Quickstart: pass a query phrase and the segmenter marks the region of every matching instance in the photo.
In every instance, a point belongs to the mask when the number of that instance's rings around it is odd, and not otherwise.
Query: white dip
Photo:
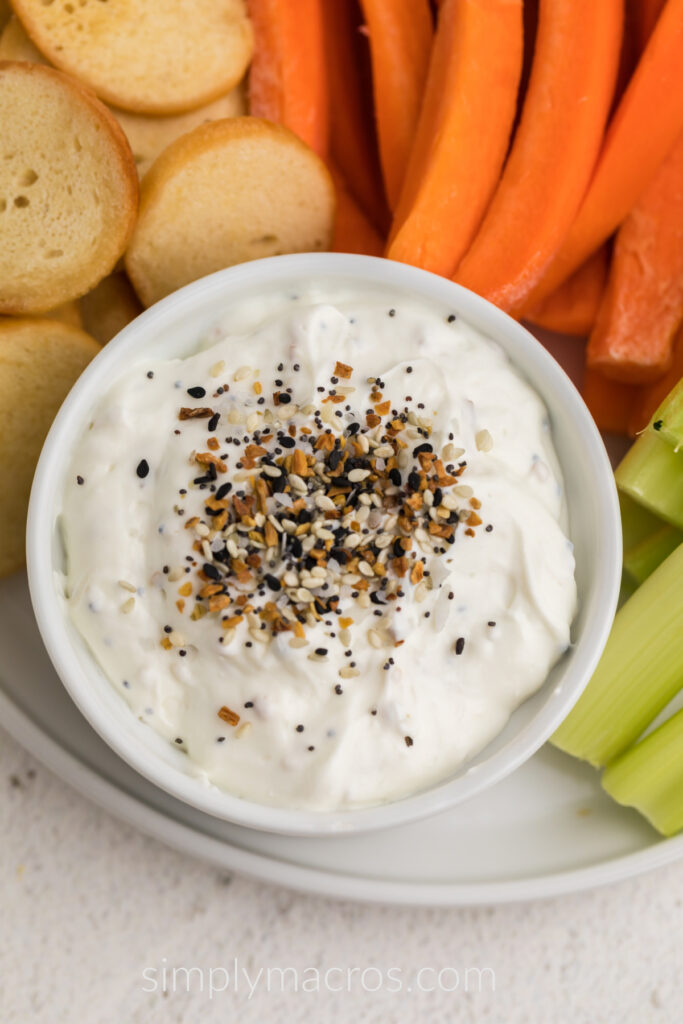
[[[70,615],[113,685],[138,716],[182,751],[205,780],[247,799],[283,807],[331,810],[394,800],[444,779],[502,730],[511,712],[541,685],[568,644],[576,603],[572,547],[565,534],[562,484],[544,405],[495,344],[442,308],[375,290],[329,293],[321,284],[304,294],[245,300],[208,339],[187,339],[193,353],[183,360],[141,362],[126,372],[98,402],[89,428],[76,447],[62,503]],[[180,409],[204,411],[196,419]]]

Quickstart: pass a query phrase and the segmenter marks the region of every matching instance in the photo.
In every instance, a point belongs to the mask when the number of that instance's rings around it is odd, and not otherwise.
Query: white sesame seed
[[[287,519],[283,519],[281,522],[284,532],[291,535],[295,533],[297,526],[296,522],[292,520]]]
[[[379,458],[390,458],[394,453],[394,448],[390,445],[379,445],[374,451],[374,455]]]
[[[352,641],[351,631],[347,628],[339,631],[339,638],[341,642],[345,647],[349,647]]]
[[[351,549],[353,549],[360,545],[362,541],[362,539],[360,535],[356,533],[350,533],[344,540],[344,547]]]
[[[298,411],[298,407],[292,403],[293,404],[279,405],[276,410],[276,415],[280,421],[285,422],[295,416]]]
[[[468,485],[464,485],[460,484],[453,487],[453,492],[460,497],[467,498],[471,497],[474,493],[472,488]]]
[[[135,605],[135,597],[131,597],[122,604],[120,609],[123,614],[129,614],[133,609]]]
[[[288,482],[291,487],[299,492],[304,493],[307,491],[307,486],[303,479],[299,475],[295,474],[289,474],[288,478]]]
[[[249,635],[256,641],[263,644],[268,644],[271,638],[268,630],[262,630],[259,628],[253,628],[249,630]]]
[[[308,656],[308,660],[321,661],[326,661],[327,659],[326,655],[322,655],[315,652],[317,651],[312,651]]]
[[[315,505],[320,509],[326,511],[335,511],[336,507],[331,498],[323,494],[317,494],[315,498]]]
[[[357,677],[360,673],[358,669],[348,666],[340,669],[338,673],[340,677],[345,679]]]
[[[267,476],[274,478],[280,477],[282,475],[282,471],[278,467],[267,464],[261,466],[263,471]]]
[[[489,452],[493,446],[493,440],[491,435],[487,429],[482,429],[475,434],[475,441],[477,449],[482,452]]]
[[[427,488],[422,495],[424,504],[428,507],[432,506],[434,502],[434,498],[433,493]]]
[[[170,643],[175,647],[181,647],[185,645],[185,640],[183,636],[180,632],[173,630],[168,636]]]
[[[124,580],[119,580],[118,585],[123,589],[132,593],[136,593],[137,589],[134,585]]]
[[[314,566],[310,571],[311,576],[325,579],[327,575],[327,570],[322,566]]]
[[[239,725],[234,734],[236,739],[240,739],[248,734],[252,727],[252,723],[248,721],[244,721]]]
[[[268,520],[278,532],[282,533],[283,529],[280,523],[274,515],[270,514],[268,516]]]
[[[229,423],[234,425],[241,424],[243,421],[242,411],[238,407],[234,406],[230,410],[227,417]]]
[[[210,368],[209,373],[212,378],[215,378],[221,375],[225,369],[225,362],[221,360],[217,362]]]
[[[359,495],[358,498],[359,502],[364,505],[371,505],[371,496],[364,492]]]
[[[261,416],[260,412],[255,412],[250,414],[247,418],[246,422],[246,426],[249,431],[252,431],[256,429],[259,423]],[[244,723],[247,725],[250,723]]]
[[[360,607],[365,609],[369,607],[371,602],[369,594],[365,591],[361,591],[357,599],[357,602]]]
[[[365,433],[357,436],[358,445],[363,453],[368,453],[369,449],[369,440]]]
[[[237,369],[233,376],[233,380],[236,382],[243,380],[250,376],[252,373],[252,367],[244,365]]]
[[[286,587],[296,587],[298,584],[298,577],[296,573],[290,570],[289,570],[283,574],[283,581]]]
[[[370,470],[366,470],[357,468],[350,471],[348,475],[348,480],[353,483],[360,482],[366,479],[370,474]]]
[[[358,565],[359,571],[364,575],[368,577],[372,577],[374,575],[374,571],[371,565],[365,560],[361,560]]]
[[[184,577],[185,573],[183,567],[178,567],[173,569],[169,572],[167,577],[170,582],[174,582]]]
[[[457,508],[457,503],[453,495],[449,494],[444,494],[442,501],[442,506],[449,510],[453,510]]]
[[[228,551],[232,558],[238,558],[238,546],[232,538],[228,538],[226,542],[226,547]]]
[[[376,649],[382,648],[385,644],[382,634],[377,629],[369,629],[366,635],[371,646]]]
[[[288,645],[292,648],[300,648],[308,645],[309,641],[304,638],[298,637],[293,637],[288,641]]]
[[[418,603],[420,603],[424,601],[427,595],[427,586],[425,582],[421,581],[415,588],[413,596],[415,601]]]
[[[223,638],[222,645],[224,647],[228,645],[233,641],[237,631],[233,628],[228,630],[223,634]]]
[[[195,533],[200,537],[204,538],[209,537],[210,531],[207,525],[201,522],[194,525]]]
[[[296,592],[296,597],[299,602],[304,603],[308,603],[314,600],[312,593],[307,589],[301,586]]]

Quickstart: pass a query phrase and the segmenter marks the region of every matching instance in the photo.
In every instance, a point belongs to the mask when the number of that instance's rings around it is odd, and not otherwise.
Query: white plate
[[[25,746],[59,776],[112,813],[174,847],[227,869],[310,893],[348,899],[421,905],[478,904],[546,897],[615,881],[683,857],[683,836],[664,841],[635,813],[615,806],[601,791],[596,772],[548,746],[497,787],[437,818],[372,835],[326,839],[301,839],[277,837],[224,823],[171,798],[125,765],[100,739],[81,716],[52,669],[35,625],[23,574],[0,583],[0,722]]]

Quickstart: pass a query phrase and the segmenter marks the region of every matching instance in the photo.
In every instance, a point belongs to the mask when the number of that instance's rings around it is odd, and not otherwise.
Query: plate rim
[[[371,904],[423,907],[458,907],[516,903],[554,898],[619,882],[683,859],[683,835],[658,840],[649,848],[575,870],[497,882],[449,883],[403,882],[338,873],[247,850],[181,822],[130,793],[62,746],[12,700],[0,684],[0,713],[3,727],[36,759],[81,795],[117,818],[175,850],[251,880],[277,885],[308,895]]]

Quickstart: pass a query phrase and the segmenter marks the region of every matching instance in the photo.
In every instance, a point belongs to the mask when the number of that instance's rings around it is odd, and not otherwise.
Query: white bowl
[[[398,825],[443,811],[493,785],[528,759],[548,739],[578,699],[598,662],[609,632],[617,602],[621,565],[621,532],[617,496],[610,464],[599,434],[579,394],[558,364],[524,328],[486,301],[450,281],[403,264],[362,256],[331,254],[301,254],[251,262],[216,273],[179,290],[141,315],[104,348],[76,383],[59,412],[46,441],[34,478],[27,532],[28,575],[34,610],[47,651],[66,689],[94,729],[131,766],[172,795],[214,816],[246,826],[287,834],[328,835]],[[554,441],[564,475],[569,513],[569,532],[575,548],[579,609],[572,628],[572,646],[550,674],[543,687],[515,711],[503,732],[471,761],[443,783],[396,802],[355,810],[319,813],[270,807],[246,801],[194,777],[187,757],[137,719],[106,678],[68,617],[60,585],[63,554],[57,527],[64,478],[74,444],[83,431],[98,398],[124,369],[141,359],[182,356],[193,350],[204,332],[216,322],[232,298],[254,291],[266,294],[273,285],[300,287],[313,277],[339,283],[368,282],[450,306],[461,317],[498,342],[544,400],[550,415]]]

